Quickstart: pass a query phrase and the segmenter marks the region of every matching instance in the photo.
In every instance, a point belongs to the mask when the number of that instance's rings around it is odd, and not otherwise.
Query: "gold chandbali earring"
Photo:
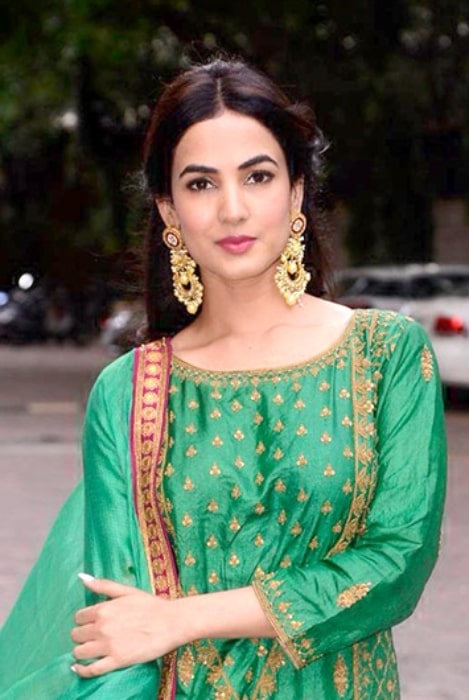
[[[162,233],[163,241],[170,250],[170,260],[173,284],[173,289],[175,297],[182,303],[183,303],[190,314],[195,314],[202,302],[203,296],[203,286],[196,273],[196,264],[189,254],[182,240],[180,231],[175,227],[166,227]]]
[[[290,225],[290,236],[283,252],[280,257],[280,261],[275,274],[275,282],[278,289],[288,305],[292,306],[299,301],[301,297],[304,293],[307,285],[311,278],[311,274],[305,270],[303,263],[304,249],[303,234],[306,228],[306,218],[300,211],[293,216]]]

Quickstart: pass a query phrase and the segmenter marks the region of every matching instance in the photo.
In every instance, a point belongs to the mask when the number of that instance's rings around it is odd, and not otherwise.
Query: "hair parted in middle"
[[[186,131],[194,124],[214,117],[227,110],[254,118],[271,132],[283,150],[291,184],[304,179],[304,193],[302,211],[308,221],[305,236],[305,267],[312,275],[306,291],[322,296],[327,288],[328,264],[317,223],[315,199],[321,179],[323,155],[328,145],[317,125],[313,110],[305,104],[293,103],[281,89],[267,76],[240,60],[230,60],[215,58],[207,63],[195,66],[183,72],[166,86],[158,100],[149,126],[144,149],[144,174],[152,199],[145,249],[145,276],[147,323],[146,340],[152,340],[167,335],[172,335],[187,325],[193,319],[174,297],[172,291],[169,252],[162,239],[164,225],[154,200],[167,198],[171,200],[171,173],[174,151]]]

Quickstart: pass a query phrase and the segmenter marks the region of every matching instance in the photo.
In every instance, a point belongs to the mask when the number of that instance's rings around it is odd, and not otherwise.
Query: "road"
[[[86,397],[94,377],[111,358],[99,346],[87,349],[63,347],[15,348],[0,346],[0,509],[3,525],[0,535],[0,623],[4,620],[61,504],[82,473],[78,445]],[[401,672],[403,700],[467,700],[469,665],[469,615],[467,611],[469,590],[469,407],[447,412],[447,420],[450,454],[448,497],[442,553],[434,574],[414,615],[396,629],[395,636]]]

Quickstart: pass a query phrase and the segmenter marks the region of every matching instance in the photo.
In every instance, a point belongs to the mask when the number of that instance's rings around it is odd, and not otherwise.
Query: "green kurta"
[[[277,639],[201,640],[178,650],[177,698],[229,700],[286,699],[294,697],[315,700],[397,700],[399,685],[390,627],[411,614],[436,560],[445,487],[445,443],[441,394],[435,362],[427,337],[418,324],[390,312],[356,311],[342,338],[326,352],[306,362],[283,369],[236,372],[204,372],[172,358],[166,451],[158,496],[178,565],[181,591],[186,595],[252,585],[277,634]],[[84,446],[86,509],[85,571],[149,589],[149,574],[134,509],[129,452],[132,360],[131,352],[105,369],[92,392],[87,415]],[[10,643],[29,615],[33,582],[29,583],[0,640],[0,689],[1,700],[77,698],[155,700],[160,664],[144,664],[88,682],[69,677],[70,653],[62,641],[51,654],[17,665]],[[69,555],[69,541],[55,538],[51,546],[57,560],[68,555],[67,572],[79,563],[81,552]],[[82,506],[79,492],[51,535],[66,532],[70,514]],[[67,588],[67,609],[81,604],[81,589]],[[40,560],[36,579],[49,576]],[[53,601],[47,602],[46,619],[53,614]],[[67,618],[63,616],[55,625],[62,631]]]
[[[444,484],[445,448],[440,390],[428,341],[418,325],[394,314],[357,312],[341,340],[323,354],[305,363],[282,369],[241,372],[206,372],[173,359],[169,405],[169,441],[161,502],[179,567],[181,587],[185,594],[223,590],[253,584],[262,605],[278,634],[278,639],[200,642],[179,650],[179,697],[205,697],[208,685],[226,694],[213,697],[279,698],[300,697],[318,700],[400,697],[390,627],[411,614],[437,555]]]

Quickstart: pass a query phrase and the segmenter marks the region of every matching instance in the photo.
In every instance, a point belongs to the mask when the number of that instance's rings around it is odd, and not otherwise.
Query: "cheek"
[[[284,230],[288,229],[291,213],[291,203],[289,193],[287,196],[283,190],[281,193],[274,193],[263,202],[262,211],[262,215],[265,225],[272,228]]]

